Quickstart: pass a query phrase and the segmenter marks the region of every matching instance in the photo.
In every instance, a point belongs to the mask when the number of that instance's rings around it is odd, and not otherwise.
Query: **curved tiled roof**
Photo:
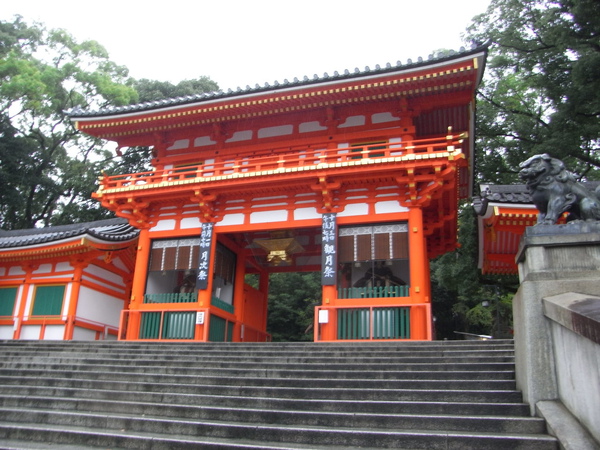
[[[481,195],[473,197],[473,207],[478,215],[484,215],[487,210],[487,206],[490,202],[529,205],[533,204],[530,193],[528,191],[527,186],[523,184],[507,185],[484,185],[483,183],[480,187]]]
[[[312,85],[332,81],[336,81],[366,76],[383,74],[400,70],[411,69],[439,62],[444,62],[459,57],[468,56],[482,51],[486,51],[489,45],[485,44],[467,51],[462,46],[459,52],[450,51],[436,55],[429,55],[427,61],[420,57],[414,63],[410,58],[404,66],[399,60],[395,65],[388,63],[383,67],[377,65],[372,69],[367,66],[363,71],[356,67],[353,72],[346,70],[341,73],[336,71],[331,75],[325,73],[321,76],[316,74],[311,77],[305,76],[301,79],[295,78],[291,81],[286,79],[282,82],[276,81],[272,84],[266,83],[262,86],[257,84],[253,87],[247,85],[245,89],[239,87],[235,90],[219,91],[198,94],[131,105],[109,107],[95,111],[84,110],[79,107],[66,111],[71,118],[82,117],[92,117],[146,111],[164,107],[177,106],[213,100],[233,97],[270,91],[278,89]]]
[[[108,242],[121,242],[136,239],[140,231],[129,225],[126,219],[116,218],[92,222],[30,229],[6,231],[0,229],[0,249],[14,248],[53,242],[78,236],[87,235]]]
[[[479,196],[475,196],[472,203],[475,210],[478,215],[484,215],[487,210],[487,206],[490,202],[497,203],[520,205],[534,205],[529,191],[527,185],[523,184],[505,185],[495,185],[481,184],[480,187],[481,192]],[[581,183],[592,192],[600,186],[600,182],[595,181]]]

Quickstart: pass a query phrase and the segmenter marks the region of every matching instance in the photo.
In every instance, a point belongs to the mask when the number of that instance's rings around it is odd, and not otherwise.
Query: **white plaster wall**
[[[396,117],[395,117],[389,112],[386,112],[382,113],[378,113],[374,114],[371,116],[371,120],[373,124],[382,123],[386,123],[390,122],[399,121],[400,119]]]
[[[338,126],[338,128],[346,128],[356,126],[360,126],[365,125],[366,121],[366,119],[364,115],[358,115],[356,116],[351,116],[347,117],[346,121]]]
[[[233,134],[231,138],[226,141],[227,143],[243,141],[251,139],[253,134],[252,130],[246,130],[242,131],[237,131]]]
[[[101,323],[115,327],[119,325],[120,313],[124,306],[124,301],[100,292],[95,291],[82,285],[80,292],[76,315],[79,318],[97,323]]]
[[[287,221],[288,217],[288,213],[287,210],[276,210],[272,211],[266,211],[254,212],[250,214],[250,223],[266,223],[283,221]]]
[[[83,328],[79,327],[75,327],[73,331],[73,340],[78,340],[91,341],[96,339],[96,331]]]
[[[4,326],[0,326],[0,339],[4,340],[13,339],[14,328],[13,325],[2,325]]]
[[[21,332],[20,339],[23,340],[39,340],[40,336],[41,325],[26,325],[21,328]]]
[[[173,219],[167,219],[165,220],[160,220],[152,229],[152,231],[170,231],[175,229],[176,225],[176,221]]]
[[[600,442],[600,423],[598,419],[600,410],[600,345],[596,344],[590,340],[569,330],[556,322],[549,320],[551,324],[551,330],[555,355],[555,363],[560,400],[584,425],[596,440]]]
[[[89,265],[85,270],[84,276],[90,274],[112,283],[123,286],[123,280],[119,275],[97,266],[93,265]],[[96,283],[101,284],[99,280],[94,279],[93,281]],[[108,287],[114,288],[113,286],[105,285]]]
[[[70,263],[66,262],[61,262],[56,265],[56,272],[68,272],[73,270],[73,268]]]
[[[199,217],[185,217],[187,218],[183,218],[180,222],[180,228],[182,229],[201,228],[201,222]]]
[[[21,268],[20,266],[13,266],[9,268],[8,275],[12,276],[19,275],[25,275],[25,273]]]
[[[343,211],[337,214],[338,217],[359,216],[368,215],[368,205],[363,203],[358,204],[351,204],[347,205]]]
[[[375,210],[376,214],[390,213],[405,212],[409,211],[409,209],[400,205],[398,201],[383,201],[375,203]]]
[[[64,340],[64,336],[65,326],[63,325],[51,325],[46,327],[44,334],[44,339],[42,340]]]
[[[218,223],[218,226],[235,225],[240,225],[244,223],[244,221],[245,215],[241,213],[236,213],[238,214],[228,214],[223,217],[222,221]]]
[[[310,122],[305,122],[300,124],[299,127],[299,132],[302,133],[317,131],[322,131],[327,129],[327,127],[323,126],[317,121],[314,121]]]
[[[52,272],[53,266],[52,264],[41,264],[38,268],[31,273],[38,275],[36,274],[44,274]]]
[[[263,138],[280,136],[292,134],[293,130],[293,125],[281,125],[278,126],[262,128],[258,130],[258,138]]]
[[[63,303],[61,313],[63,320],[67,320],[68,313],[70,308],[71,296],[73,285],[72,283],[68,283],[65,287],[65,291],[63,297]]]
[[[194,142],[194,146],[197,147],[206,146],[211,145],[216,143],[216,141],[214,141],[209,137],[211,136],[201,136],[203,137],[199,137],[195,138]]]
[[[318,213],[315,207],[308,207],[306,208],[299,208],[294,210],[294,219],[297,220],[322,219],[322,215]]]
[[[188,148],[190,144],[190,140],[188,139],[183,139],[175,141],[171,147],[167,148],[168,152],[170,150],[183,149]]]
[[[128,272],[132,269],[129,269],[125,263],[123,262],[121,258],[115,258],[117,259],[113,259],[112,264],[115,268],[122,270],[126,272]]]

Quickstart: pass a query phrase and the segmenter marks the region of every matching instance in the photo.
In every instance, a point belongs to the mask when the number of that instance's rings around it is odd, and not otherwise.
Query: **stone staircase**
[[[556,439],[547,435],[544,420],[528,416],[529,409],[515,389],[512,341],[450,341],[383,343],[284,343],[280,344],[0,341],[0,449],[122,449],[354,449],[558,449]]]

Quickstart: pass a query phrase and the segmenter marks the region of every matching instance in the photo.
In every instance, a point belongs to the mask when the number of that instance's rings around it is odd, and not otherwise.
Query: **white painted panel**
[[[388,213],[407,212],[409,211],[409,209],[400,205],[398,201],[383,201],[375,203],[375,210],[376,214]]]
[[[20,266],[11,266],[9,270],[9,275],[24,275],[25,273],[21,268]]]
[[[175,141],[172,146],[167,148],[168,151],[171,150],[183,149],[188,148],[190,144],[190,140],[188,139],[181,139],[176,141]]]
[[[73,331],[73,340],[75,340],[92,341],[96,339],[96,332],[95,330],[91,330],[79,327],[75,327]]]
[[[282,125],[280,126],[276,126],[259,129],[258,134],[258,138],[263,138],[279,136],[288,135],[292,134],[293,130],[293,125]]]
[[[186,217],[181,220],[180,224],[180,228],[185,229],[196,228],[200,228],[201,226],[201,222],[199,217]]]
[[[347,118],[345,122],[339,125],[338,128],[343,128],[366,125],[365,124],[366,121],[365,116],[361,115],[356,115],[358,116],[351,116]]]
[[[124,263],[121,259],[122,258],[120,258],[113,259],[112,264],[112,265],[118,269],[128,272],[130,272],[130,270]]]
[[[299,126],[299,132],[302,133],[310,132],[327,130],[327,127],[323,126],[317,121],[311,121],[313,122],[309,122],[301,123]]]
[[[107,270],[94,265],[90,265],[85,269],[84,276],[88,274],[94,275],[104,280],[109,281],[118,285],[122,285],[123,281],[121,277],[114,273]],[[98,283],[98,280],[92,280],[97,283]]]
[[[65,325],[50,325],[46,327],[43,340],[64,340]]]
[[[66,262],[61,262],[56,265],[56,272],[66,272],[74,270],[70,263]]]
[[[51,264],[41,264],[34,272],[33,270],[33,274],[42,274],[51,273],[52,271],[53,265]]]
[[[201,136],[203,137],[199,137],[195,138],[194,142],[194,146],[197,147],[206,146],[211,145],[217,143],[211,139],[210,136]]]
[[[392,122],[401,120],[399,118],[395,117],[389,112],[386,112],[382,113],[378,113],[374,114],[371,116],[371,120],[373,124],[382,123]]]
[[[12,325],[2,325],[4,326],[0,326],[0,340],[4,340],[13,339],[13,337],[14,329]]]
[[[157,224],[157,225],[152,228],[152,231],[157,231],[174,230],[176,226],[176,221],[173,219],[169,219],[167,220],[160,220]]]
[[[114,327],[118,327],[121,311],[124,306],[124,301],[94,290],[82,285],[77,306],[76,316],[84,320],[88,320],[95,323],[110,325]]]
[[[287,221],[288,217],[288,213],[287,210],[273,210],[275,211],[270,211],[254,212],[250,214],[250,223],[266,223],[283,221]]]
[[[66,285],[65,292],[63,298],[63,302],[61,314],[62,316],[62,320],[67,320],[67,315],[69,311],[69,306],[72,299],[71,300],[71,295],[73,284],[74,283],[69,283]]]
[[[238,214],[229,214],[225,215],[222,221],[218,223],[218,226],[231,225],[242,225],[244,222],[245,215],[241,213],[236,213]]]
[[[350,204],[345,207],[344,211],[338,213],[338,217],[344,217],[359,216],[368,215],[368,205],[365,203],[360,203],[358,204]]]
[[[25,340],[39,340],[40,336],[41,325],[26,325],[21,328],[21,330],[20,339]]]
[[[231,138],[226,141],[227,143],[243,141],[252,139],[252,130],[247,130],[243,131],[236,131]]]
[[[309,207],[305,208],[298,208],[294,210],[294,219],[297,220],[320,219],[322,217],[320,213],[318,213],[315,207]]]

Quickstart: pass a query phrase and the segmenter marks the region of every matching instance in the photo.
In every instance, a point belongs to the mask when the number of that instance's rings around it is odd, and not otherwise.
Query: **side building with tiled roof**
[[[480,195],[473,197],[473,206],[478,218],[479,259],[478,266],[485,274],[518,274],[518,268],[515,260],[519,247],[520,241],[526,227],[536,225],[539,212],[533,203],[526,184],[504,185],[480,184]],[[589,189],[593,191],[599,186],[600,182],[594,181],[582,183]],[[558,223],[566,223],[568,211],[563,214]]]
[[[125,309],[130,295],[139,231],[122,218],[93,222],[50,227],[10,231],[0,230],[0,339],[55,340],[83,340],[116,339],[121,312]]]

